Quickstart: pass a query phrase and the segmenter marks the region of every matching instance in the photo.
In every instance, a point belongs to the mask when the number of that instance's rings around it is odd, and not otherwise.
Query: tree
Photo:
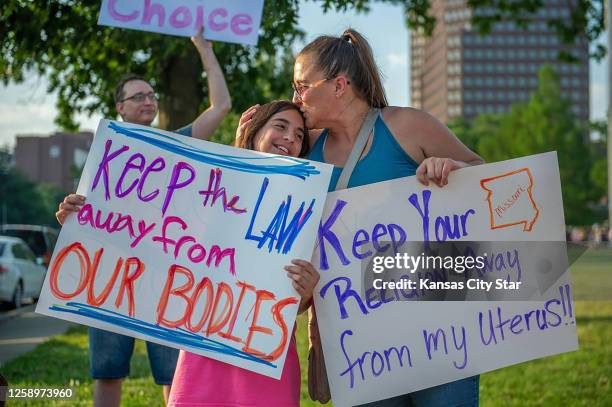
[[[75,130],[74,113],[83,111],[89,113],[99,112],[106,116],[114,116],[113,87],[125,73],[130,72],[149,77],[161,95],[159,121],[160,127],[168,129],[177,128],[191,122],[202,108],[208,104],[201,63],[197,53],[188,39],[152,33],[97,26],[100,0],[29,1],[7,0],[0,7],[0,77],[5,84],[11,81],[20,82],[33,71],[50,79],[50,91],[59,92],[57,125],[69,130]],[[292,0],[265,1],[264,15],[258,49],[219,42],[214,48],[224,69],[236,109],[240,111],[257,102],[289,96],[292,58],[290,45],[303,34],[296,28],[297,2]]]
[[[38,194],[40,202],[43,208],[40,218],[39,223],[49,225],[56,227],[58,226],[57,221],[55,217],[55,213],[58,209],[58,204],[64,200],[66,193],[64,190],[55,184],[49,183],[36,183],[36,193]]]
[[[36,189],[36,185],[10,165],[10,153],[4,146],[0,151],[0,208],[3,218],[6,214],[6,223],[21,223],[36,224],[43,220],[45,208]]]
[[[557,151],[562,185],[562,192],[567,224],[584,224],[593,222],[593,215],[589,208],[593,202],[600,198],[592,188],[590,174],[593,156],[587,130],[572,113],[570,101],[563,97],[558,76],[550,66],[546,65],[540,71],[538,88],[527,102],[513,105],[509,113],[498,115],[498,126],[492,125],[486,133],[479,133],[480,140],[477,145],[477,150],[485,160],[493,162],[555,150]]]
[[[48,183],[34,183],[12,165],[12,155],[9,150],[8,146],[1,146],[0,151],[0,222],[49,225],[56,226],[57,222],[54,215],[60,202],[64,199],[65,192],[56,185]]]
[[[100,113],[106,116],[113,116],[112,88],[125,72],[133,72],[151,78],[162,96],[160,103],[160,127],[168,129],[177,128],[191,121],[202,107],[207,105],[205,88],[197,55],[186,38],[97,26],[100,0],[3,0],[0,6],[0,78],[4,83],[21,81],[32,72],[49,77],[51,91],[59,92],[57,105],[59,114],[55,122],[66,130],[76,130],[73,116],[75,112]],[[216,45],[216,53],[225,71],[236,111],[241,111],[252,104],[289,95],[292,57],[290,46],[303,34],[296,28],[299,0],[266,0],[257,48],[220,43]],[[485,34],[497,20],[511,20],[526,26],[530,16],[543,6],[543,0],[467,0],[467,4],[474,9],[474,24]],[[569,21],[550,20],[564,42],[571,43],[583,35],[591,42],[603,31],[603,1],[571,0],[575,9]],[[408,25],[431,33],[436,20],[429,14],[430,0],[380,0],[385,2],[404,5]],[[365,12],[374,2],[370,0],[322,0],[322,11],[354,9]],[[596,49],[594,56],[602,58],[602,47]]]
[[[487,114],[478,115],[474,120],[470,121],[462,117],[458,117],[449,122],[448,126],[459,139],[469,148],[478,154],[482,155],[480,152],[480,141],[484,139],[498,130],[502,116],[498,114]]]

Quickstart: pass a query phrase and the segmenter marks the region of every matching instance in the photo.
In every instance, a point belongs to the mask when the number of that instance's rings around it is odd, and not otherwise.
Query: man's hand
[[[205,39],[203,35],[204,33],[204,27],[202,26],[201,25],[196,36],[191,36],[191,40],[196,47],[196,48],[201,49],[212,49],[212,42]]]
[[[69,214],[78,212],[81,208],[84,203],[86,198],[84,196],[75,194],[69,194],[59,205],[59,210],[55,213],[56,218],[62,226],[66,219]]]

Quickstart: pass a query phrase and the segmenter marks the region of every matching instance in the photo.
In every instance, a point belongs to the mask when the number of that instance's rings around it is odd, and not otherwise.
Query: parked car
[[[22,239],[6,236],[0,236],[0,301],[8,301],[16,308],[21,307],[24,298],[32,298],[36,301],[40,295],[45,276],[46,268],[40,264],[42,260],[38,260],[32,251]]]
[[[26,242],[37,258],[41,258],[44,265],[48,267],[58,236],[58,230],[47,226],[16,224],[7,224],[3,225],[0,225],[0,235],[13,236],[21,239]]]

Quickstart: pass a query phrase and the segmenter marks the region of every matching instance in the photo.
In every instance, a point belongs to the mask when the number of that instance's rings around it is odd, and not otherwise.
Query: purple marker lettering
[[[320,268],[323,270],[327,270],[329,266],[327,258],[327,254],[325,248],[325,240],[329,241],[329,242],[336,252],[340,260],[343,265],[348,265],[350,262],[342,250],[341,244],[338,238],[331,230],[331,228],[338,217],[343,208],[348,202],[341,200],[337,200],[336,205],[329,217],[325,222],[321,221],[318,232],[318,236],[320,256]]]
[[[165,17],[165,10],[162,4],[156,3],[152,5],[150,0],[145,0],[144,9],[142,19],[142,24],[147,24],[147,25],[151,24],[151,20],[156,14],[158,18],[158,26],[161,27],[164,25]]]
[[[363,315],[367,315],[368,311],[359,293],[352,289],[352,282],[350,278],[346,277],[337,277],[325,284],[320,291],[321,298],[325,299],[326,294],[328,290],[333,284],[341,319],[347,319],[349,315],[345,306],[345,302],[350,298],[354,299],[360,310]],[[341,292],[340,282],[343,282],[344,290]]]
[[[466,340],[466,334],[465,327],[461,325],[461,336],[459,342],[458,340],[459,336],[456,331],[454,326],[451,324],[451,331],[455,348],[458,351],[462,350],[463,356],[463,363],[457,363],[457,361],[453,361],[453,365],[459,370],[464,369],[467,365],[468,360]]]
[[[228,14],[226,9],[222,8],[217,8],[210,13],[208,17],[208,25],[212,31],[221,31],[227,28],[228,23],[224,22],[219,22],[215,21],[216,16],[227,17]]]
[[[142,191],[147,178],[150,172],[158,172],[165,168],[165,162],[162,157],[158,157],[145,169],[142,175],[137,191],[139,199],[146,202],[150,201],[156,197],[159,193],[159,189],[156,189],[147,195],[142,197]]]
[[[167,228],[170,223],[178,223],[183,231],[187,228],[186,223],[179,217],[173,216],[169,216],[164,218],[164,222],[162,226],[162,234],[158,236],[153,237],[153,241],[160,242],[162,243],[164,253],[168,254],[168,244],[175,245],[176,241],[167,237]]]
[[[93,227],[95,227],[93,221],[93,208],[91,204],[85,204],[79,211],[77,215],[77,220],[80,225],[84,225],[88,223]]]
[[[135,240],[130,244],[131,249],[132,248],[136,247],[141,240],[148,234],[153,230],[157,223],[153,223],[147,226],[145,222],[146,221],[140,220],[138,224],[138,235],[137,235]]]
[[[173,27],[178,29],[186,27],[190,25],[192,21],[192,16],[190,10],[184,6],[180,6],[173,11],[169,19],[170,23]]]
[[[118,21],[127,22],[128,22],[137,18],[139,13],[138,11],[134,11],[128,15],[119,13],[116,9],[116,4],[118,0],[109,0],[108,5],[108,11],[112,18]]]
[[[103,182],[105,191],[105,199],[110,201],[109,184],[109,177],[108,173],[109,169],[109,162],[121,154],[129,149],[129,147],[124,145],[119,149],[111,153],[110,154],[110,149],[112,145],[112,140],[108,139],[105,144],[105,150],[102,159],[99,164],[97,173],[93,181],[91,191],[95,190],[98,184],[101,175],[103,178]]]
[[[372,255],[372,251],[368,250],[362,253],[359,252],[358,249],[369,242],[369,237],[368,232],[360,228],[355,234],[353,239],[352,250],[354,257],[361,260],[366,258]],[[360,238],[361,235],[364,238]]]
[[[121,198],[127,196],[137,185],[139,180],[138,177],[133,181],[125,191],[122,191],[122,187],[124,179],[128,172],[132,169],[137,169],[140,173],[144,169],[145,159],[143,155],[139,153],[135,153],[128,159],[119,178],[115,187],[115,192],[116,196]]]
[[[385,237],[388,233],[387,229],[384,224],[376,224],[373,229],[372,234],[372,243],[375,250],[380,253],[384,252],[389,249],[390,244],[386,244],[381,246],[379,242],[381,237]]]
[[[391,223],[387,225],[390,237],[393,247],[394,253],[397,253],[399,248],[406,242],[406,237],[407,237],[406,233],[403,228],[396,224]],[[397,236],[396,234],[397,231]]]
[[[162,208],[162,214],[165,214],[174,193],[178,189],[185,187],[191,183],[195,177],[195,171],[193,167],[187,163],[183,162],[178,162],[174,167],[169,184],[167,188],[166,196]],[[185,169],[189,174],[186,180],[180,181],[181,173]]]
[[[236,14],[231,21],[231,30],[237,35],[243,36],[250,34],[253,30],[252,25],[253,21],[251,16],[247,14]]]
[[[199,29],[199,27],[202,27],[204,23],[204,10],[202,6],[198,5],[196,8],[196,12],[195,27]]]
[[[423,238],[425,250],[429,250],[429,201],[431,194],[431,190],[425,190],[422,192],[423,202],[423,208],[420,207],[417,194],[413,193],[408,199],[409,201],[417,210],[422,219]]]

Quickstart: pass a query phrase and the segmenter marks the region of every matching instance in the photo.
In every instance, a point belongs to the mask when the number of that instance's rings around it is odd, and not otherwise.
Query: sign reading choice
[[[36,311],[43,314],[187,350],[276,378],[280,378],[300,298],[283,269],[294,258],[310,258],[331,172],[331,166],[290,158],[258,153],[188,138],[159,130],[125,123],[101,120],[80,181],[78,192],[88,198],[76,216],[69,217],[61,231]]]
[[[390,288],[382,292],[364,284],[373,276],[361,277],[362,265],[372,260],[377,251],[412,241],[435,242],[465,241],[502,242],[508,246],[486,254],[483,268],[464,272],[466,280],[496,277],[506,282],[535,281],[536,269],[528,265],[527,253],[513,247],[513,242],[538,241],[565,242],[565,228],[557,159],[555,152],[458,170],[452,173],[448,185],[443,188],[422,186],[413,176],[332,193],[328,195],[313,261],[321,273],[321,279],[315,291],[315,303],[334,406],[348,406],[384,399],[468,377],[491,370],[537,358],[577,349],[577,338],[567,261],[558,261],[559,279],[540,288],[542,301],[513,301],[421,302],[413,301],[424,295],[423,290]],[[444,282],[446,274],[424,271],[421,277]],[[488,296],[475,290],[467,294],[484,300]]]
[[[193,36],[201,25],[205,26],[205,35],[206,39],[250,45],[256,45],[262,16],[263,0],[232,0],[226,1],[206,0],[103,0],[99,17],[98,24],[124,28],[182,36]]]

